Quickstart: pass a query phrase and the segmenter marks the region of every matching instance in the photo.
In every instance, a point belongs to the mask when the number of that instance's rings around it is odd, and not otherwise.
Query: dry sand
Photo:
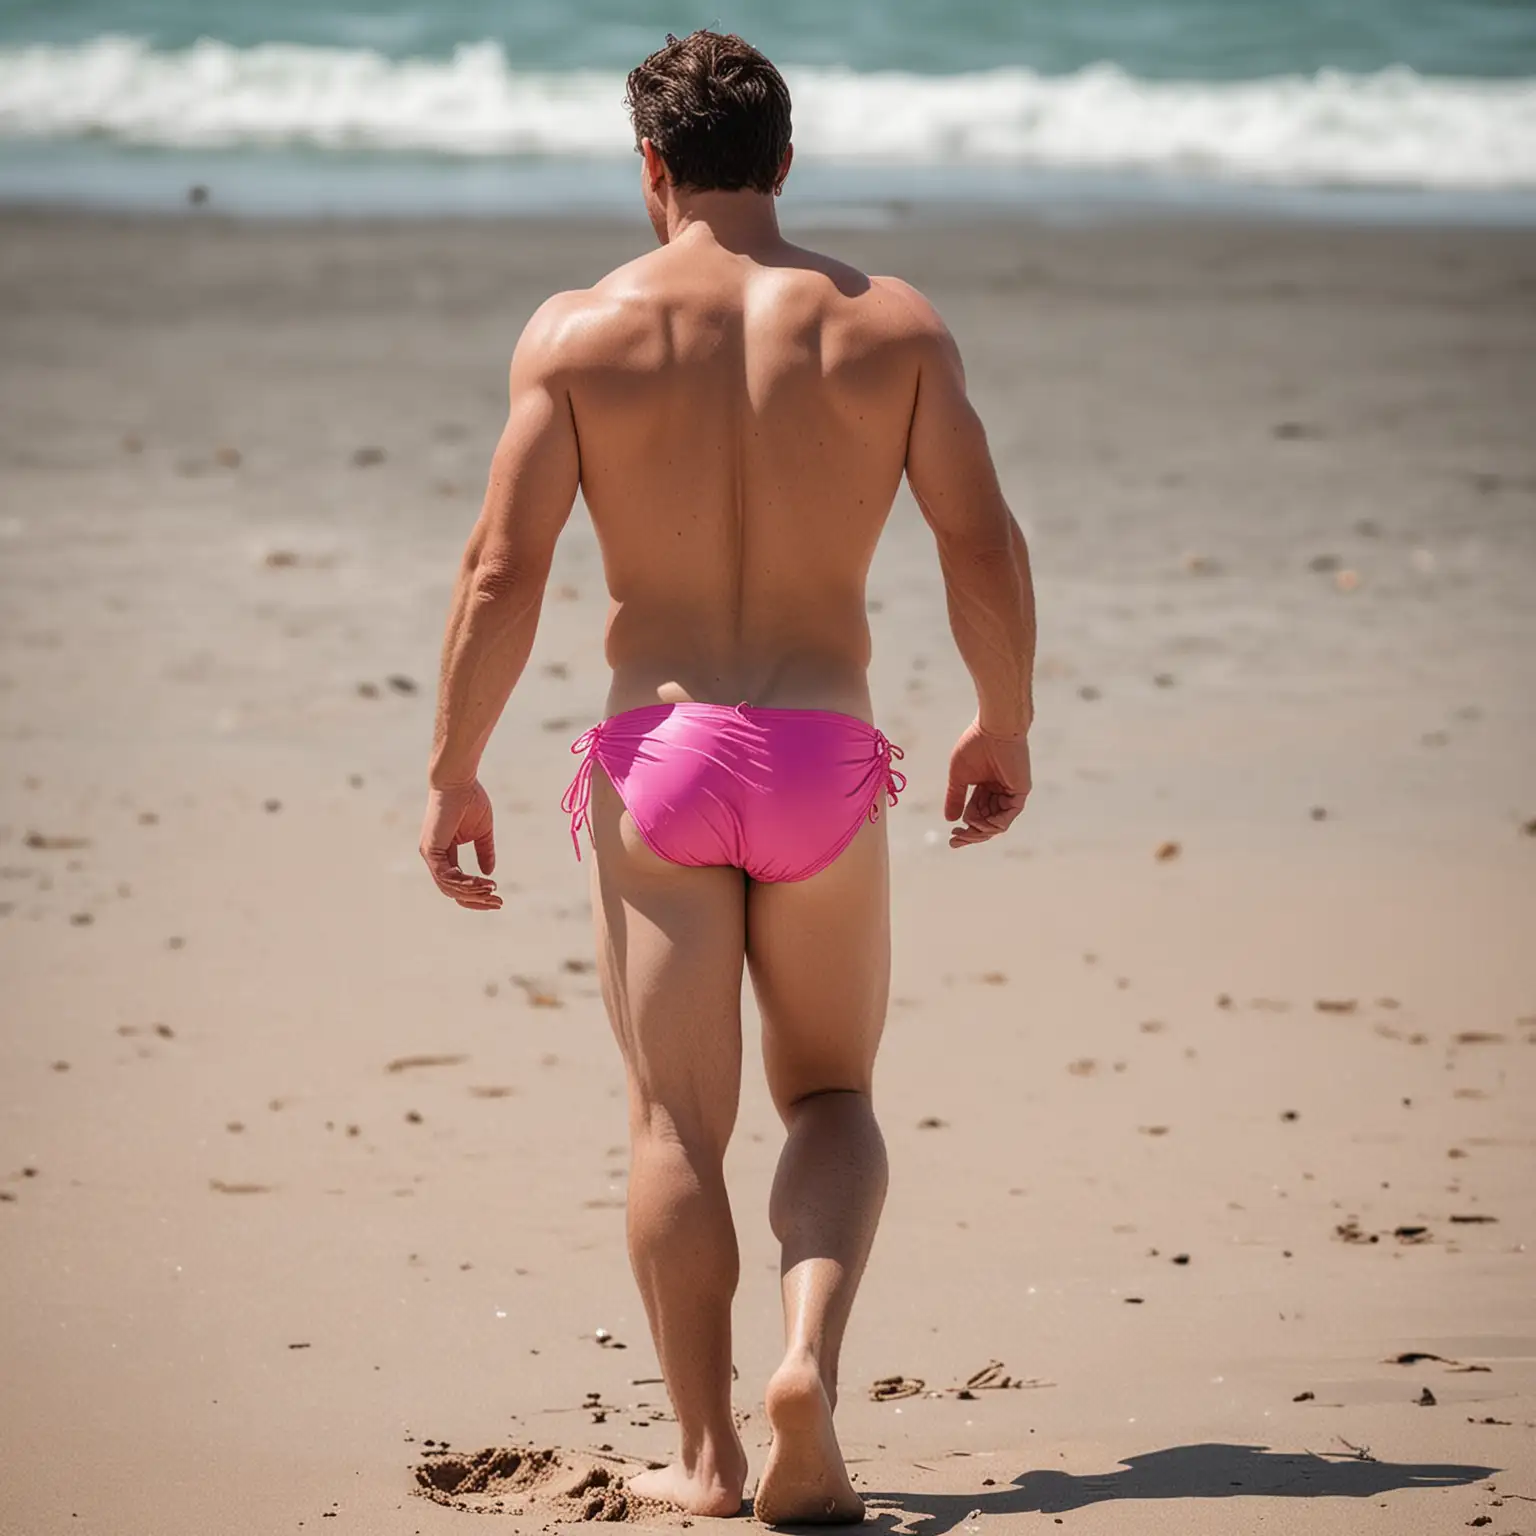
[[[1536,236],[1207,226],[1055,230],[1001,225],[819,235],[817,244],[925,286],[951,321],[1038,568],[1042,627],[1036,797],[1008,840],[957,854],[937,836],[944,755],[969,711],[927,534],[903,498],[871,579],[879,721],[906,748],[911,787],[892,817],[897,941],[893,1006],[878,1093],[892,1152],[893,1194],[846,1352],[841,1432],[881,1531],[1281,1532],[1536,1532],[1536,1118],[1536,605]],[[625,1134],[620,1072],[590,970],[586,882],[558,808],[573,738],[602,702],[600,568],[579,507],[563,543],[535,655],[485,765],[500,820],[502,915],[467,915],[433,891],[414,853],[440,623],[501,414],[506,355],[535,302],[644,248],[642,229],[551,225],[266,227],[0,216],[0,1523],[6,1536],[529,1530],[615,1506],[610,1471],[669,1451],[672,1428],[622,1246]],[[750,1074],[731,1162],[743,1249],[737,1399],[756,1467],[763,1449],[760,1390],[778,1350],[775,1258],[763,1212],[780,1130]],[[480,1505],[502,1504],[494,1522],[416,1496],[418,1463]],[[449,1458],[497,1446],[558,1452],[462,1468]]]

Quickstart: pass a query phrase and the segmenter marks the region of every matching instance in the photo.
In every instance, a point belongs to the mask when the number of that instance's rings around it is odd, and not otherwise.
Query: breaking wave
[[[1023,166],[1162,172],[1262,183],[1479,189],[1536,188],[1536,81],[1431,78],[1397,66],[1366,75],[1336,72],[1229,82],[1145,80],[1100,63],[1068,75],[1046,76],[1017,66],[950,76],[828,68],[785,69],[794,99],[797,152],[825,161]],[[170,148],[294,145],[317,149],[483,156],[606,158],[632,150],[619,72],[519,70],[494,41],[462,45],[450,57],[393,59],[376,51],[275,44],[238,48],[210,39],[170,52],[128,37],[99,37],[80,45],[0,48],[0,137],[97,139]]]

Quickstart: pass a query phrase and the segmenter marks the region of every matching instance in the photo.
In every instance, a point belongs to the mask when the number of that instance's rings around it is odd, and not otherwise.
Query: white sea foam
[[[1147,170],[1270,183],[1416,186],[1440,188],[1536,188],[1536,80],[1441,79],[1394,67],[1368,76],[1337,73],[1236,82],[1147,81],[1108,64],[1048,78],[1019,67],[943,77],[829,68],[789,70],[798,152],[826,160]],[[268,44],[242,49],[211,40],[168,53],[131,38],[103,37],[81,45],[0,49],[0,137],[99,137],[136,144],[192,148],[278,144],[475,156],[605,157],[631,150],[620,73],[520,71],[492,42],[462,45],[450,58],[393,60],[373,51]]]

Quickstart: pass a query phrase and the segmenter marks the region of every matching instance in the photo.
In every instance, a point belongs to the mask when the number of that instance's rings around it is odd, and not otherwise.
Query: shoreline
[[[0,209],[165,216],[219,212],[251,221],[388,219],[392,221],[567,220],[644,222],[631,161],[465,159],[337,154],[334,159],[293,151],[185,151],[0,140]],[[787,228],[901,228],[936,223],[1034,223],[1245,222],[1330,228],[1536,228],[1536,186],[1480,187],[1242,180],[1218,176],[997,165],[821,164],[799,163],[780,213]],[[202,210],[187,201],[192,188],[202,188],[211,201]]]
[[[1039,209],[933,205],[886,224],[839,216],[850,210],[828,209],[826,219],[798,220],[786,209],[780,225],[786,238],[797,243],[847,242],[875,247],[930,249],[957,232],[973,235],[986,247],[1022,240],[1061,245],[1101,246],[1128,228],[1169,244],[1216,245],[1226,236],[1250,236],[1278,251],[1322,250],[1337,243],[1388,244],[1399,240],[1449,246],[1485,242],[1511,250],[1536,249],[1536,203],[1529,221],[1492,218],[1478,221],[1310,219],[1223,208],[1200,213],[1161,208],[1128,209],[1103,217],[1059,218]],[[159,208],[86,206],[69,203],[0,200],[0,227],[20,232],[70,227],[155,233],[173,245],[190,246],[202,238],[255,242],[335,238],[375,232],[408,243],[440,236],[445,246],[510,231],[531,233],[547,246],[567,237],[582,242],[638,241],[642,249],[654,249],[655,237],[642,212],[630,215],[609,210],[429,213],[401,212],[341,212],[247,213],[210,204]],[[953,258],[964,263],[966,249],[952,246]]]
[[[899,235],[906,232],[963,228],[1060,231],[1140,228],[1289,230],[1346,233],[1507,235],[1519,237],[1536,234],[1536,201],[1506,215],[1473,209],[1450,219],[1404,210],[1389,216],[1342,213],[1322,217],[1234,205],[1195,209],[1146,203],[1097,208],[1084,212],[1035,206],[1001,208],[995,204],[904,204],[896,208],[831,207],[811,213],[786,211],[780,226],[790,240],[843,235]],[[422,227],[467,228],[506,226],[650,232],[642,213],[633,217],[611,210],[549,209],[474,211],[313,210],[254,212],[218,206],[115,206],[67,201],[0,199],[0,221],[73,220],[82,222],[222,225],[247,229],[404,228]]]

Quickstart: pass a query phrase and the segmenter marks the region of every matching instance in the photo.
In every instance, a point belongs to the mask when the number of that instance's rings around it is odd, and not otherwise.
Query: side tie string
[[[903,749],[890,741],[880,731],[875,730],[875,739],[877,758],[883,765],[885,776],[885,789],[889,808],[897,805],[899,793],[907,788],[907,778],[902,772],[892,767],[892,760],[904,759]],[[869,807],[868,817],[871,822],[877,819],[879,808],[878,794]]]
[[[600,736],[601,722],[581,734],[571,745],[570,750],[573,754],[584,754],[583,759],[561,801],[561,809],[571,816],[570,830],[577,858],[581,860],[579,832],[584,826],[590,831],[590,797],[595,751]]]

